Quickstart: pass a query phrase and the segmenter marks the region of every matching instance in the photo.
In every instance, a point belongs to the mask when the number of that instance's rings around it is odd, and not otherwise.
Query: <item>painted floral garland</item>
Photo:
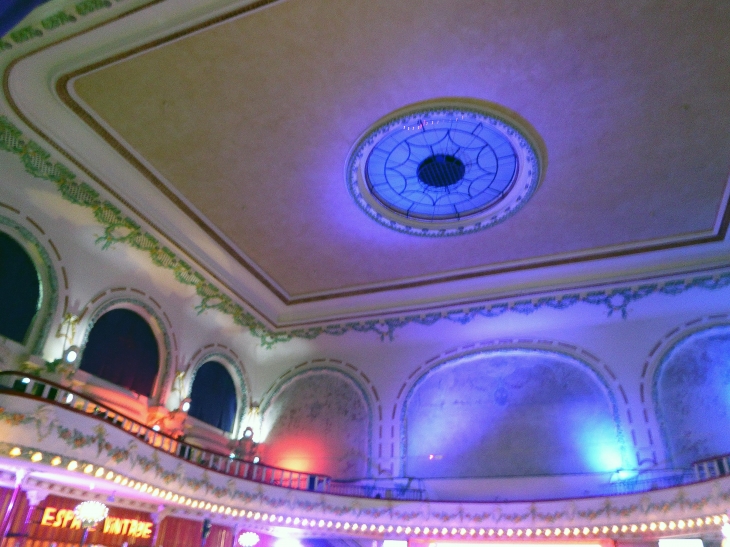
[[[396,331],[409,325],[430,326],[442,320],[454,322],[464,325],[478,318],[496,317],[508,312],[531,314],[543,308],[563,310],[583,302],[607,308],[609,317],[616,312],[626,318],[629,305],[653,294],[677,295],[695,288],[717,290],[730,286],[730,272],[628,287],[546,297],[533,300],[523,300],[390,318],[351,322],[280,331],[271,329],[227,295],[195,269],[108,200],[104,200],[88,183],[77,181],[74,173],[62,163],[52,161],[50,153],[32,140],[24,138],[21,131],[4,116],[0,116],[0,149],[18,156],[31,176],[54,183],[64,200],[91,210],[95,218],[104,228],[104,233],[96,241],[104,250],[118,243],[125,244],[148,255],[153,264],[171,271],[179,283],[193,287],[201,302],[194,308],[200,313],[209,310],[215,310],[230,316],[236,324],[245,328],[266,348],[297,338],[311,340],[323,335],[341,336],[351,332],[376,334],[381,340],[393,340]]]

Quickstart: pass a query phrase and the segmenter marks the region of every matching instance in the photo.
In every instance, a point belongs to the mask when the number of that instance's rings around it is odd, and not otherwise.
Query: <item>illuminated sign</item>
[[[140,521],[133,519],[124,519],[112,517],[107,517],[104,522],[103,532],[118,535],[126,535],[131,537],[147,539],[151,536],[152,530],[152,522],[144,521]]]
[[[107,534],[128,536],[130,537],[146,539],[151,537],[153,523],[148,521],[142,521],[134,519],[125,519],[109,516],[103,522],[103,533]],[[69,509],[59,509],[52,507],[45,507],[40,525],[58,528],[81,529],[81,523],[76,517],[73,510]],[[94,529],[98,529],[101,524],[100,524]]]

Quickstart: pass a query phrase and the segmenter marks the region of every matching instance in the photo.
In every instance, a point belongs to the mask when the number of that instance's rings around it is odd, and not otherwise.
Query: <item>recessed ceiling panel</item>
[[[201,212],[200,223],[223,233],[241,252],[240,261],[254,264],[293,300],[391,286],[416,278],[425,282],[493,269],[506,264],[538,265],[550,260],[574,261],[631,249],[672,245],[714,235],[730,168],[730,43],[727,38],[730,16],[726,2],[694,2],[685,4],[552,2],[348,1],[291,0],[222,21],[178,39],[152,44],[133,55],[116,57],[95,70],[75,72],[74,89],[82,103],[163,176],[150,184],[169,184]],[[379,119],[407,105],[445,97],[464,97],[498,104],[531,123],[546,149],[545,177],[524,208],[497,225],[456,238],[420,238],[390,229],[366,216],[347,192],[347,155],[363,133]],[[424,177],[437,181],[424,163]]]

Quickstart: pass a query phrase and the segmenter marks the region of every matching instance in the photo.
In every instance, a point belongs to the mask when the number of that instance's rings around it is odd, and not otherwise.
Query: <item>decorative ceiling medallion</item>
[[[491,103],[460,99],[421,102],[398,111],[380,120],[363,135],[352,150],[347,166],[347,185],[358,205],[377,222],[401,232],[431,237],[457,235],[485,229],[512,215],[528,200],[540,183],[544,169],[544,155],[539,147],[542,141],[528,124]]]

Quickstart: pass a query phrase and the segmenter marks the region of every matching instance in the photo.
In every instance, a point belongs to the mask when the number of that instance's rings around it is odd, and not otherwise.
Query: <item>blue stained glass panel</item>
[[[512,186],[517,176],[517,155],[507,137],[484,123],[461,119],[440,119],[430,120],[426,116],[417,126],[396,128],[373,147],[367,159],[365,177],[370,192],[386,207],[409,218],[425,220],[447,220],[463,218],[481,211],[500,200]]]

